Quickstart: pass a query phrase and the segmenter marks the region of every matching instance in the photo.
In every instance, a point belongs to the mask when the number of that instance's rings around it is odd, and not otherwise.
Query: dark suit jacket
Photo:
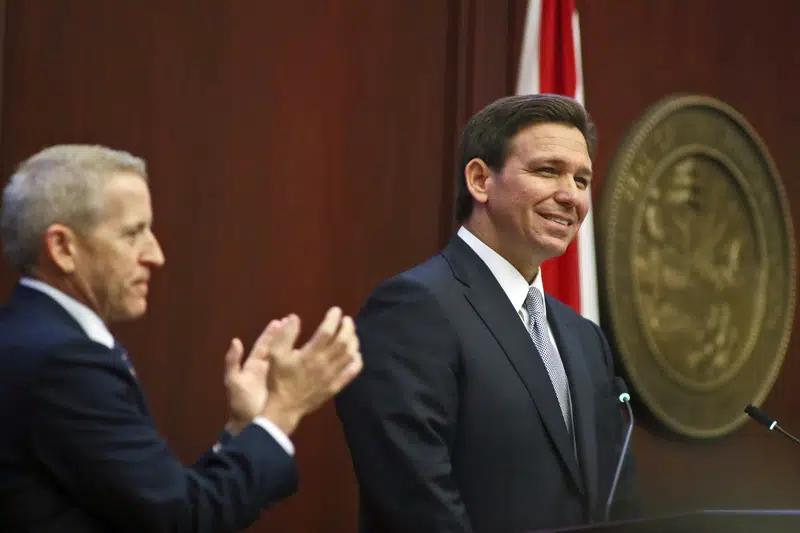
[[[89,339],[72,317],[48,295],[18,285],[8,305],[0,311],[0,461],[0,529],[4,532],[68,533],[121,532],[234,532],[257,519],[264,507],[294,492],[297,480],[294,461],[265,430],[252,424],[216,453],[207,453],[192,469],[182,466],[156,431],[139,386],[117,353]]]
[[[517,313],[488,267],[465,242],[456,236],[440,255],[382,284],[370,297],[357,318],[365,370],[335,400],[360,486],[362,532],[419,533],[513,533],[601,520],[624,436],[624,420],[612,385],[613,361],[601,329],[555,299],[546,297],[548,318],[570,381],[577,452],[576,456],[544,364]],[[620,511],[633,500],[631,461],[619,487]]]

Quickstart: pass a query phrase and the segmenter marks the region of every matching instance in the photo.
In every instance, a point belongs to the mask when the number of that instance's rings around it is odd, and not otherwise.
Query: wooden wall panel
[[[434,253],[451,233],[454,153],[459,128],[472,112],[506,90],[509,11],[494,0],[381,1],[367,0],[288,2],[189,0],[131,2],[21,0],[9,2],[0,163],[5,178],[22,158],[48,144],[91,141],[129,150],[148,159],[155,212],[155,229],[167,253],[166,267],[153,278],[149,312],[142,321],[114,328],[132,354],[156,420],[176,454],[188,462],[211,444],[225,419],[222,358],[231,335],[250,343],[270,318],[297,311],[304,321],[305,339],[329,305],[337,304],[353,314],[378,281]],[[266,514],[253,531],[336,532],[356,529],[356,487],[348,453],[331,404],[305,421],[295,436],[302,479],[300,494]],[[14,279],[3,264],[2,289],[5,297]]]
[[[5,56],[4,45],[5,47],[6,12],[7,4],[6,0],[0,0],[0,145],[2,142],[2,115],[3,91],[4,81],[3,77],[5,69],[4,60]]]
[[[6,177],[17,162],[39,148],[56,142],[96,142],[131,150],[149,160],[157,230],[167,253],[167,267],[153,279],[150,311],[143,321],[115,328],[132,353],[158,424],[179,456],[188,462],[212,442],[225,416],[221,357],[232,334],[251,342],[268,319],[292,311],[301,314],[307,335],[332,303],[353,314],[375,283],[435,252],[451,235],[455,152],[460,130],[469,115],[490,101],[513,91],[527,0],[342,1],[278,2],[193,0],[114,2],[102,0],[15,0],[0,3],[4,18],[0,168]],[[628,126],[652,102],[671,92],[702,92],[721,98],[742,111],[766,140],[781,172],[797,216],[800,209],[799,162],[794,156],[800,113],[796,98],[800,57],[791,44],[800,10],[792,0],[773,0],[768,11],[730,0],[610,1],[579,0],[587,106],[599,125],[599,181]],[[800,472],[791,444],[750,424],[729,438],[706,442],[676,440],[645,421],[634,436],[647,503],[653,513],[709,506],[793,506]],[[265,515],[252,531],[336,532],[355,531],[356,488],[346,447],[331,405],[304,421],[295,437],[302,478],[300,494]],[[794,337],[784,369],[765,406],[789,428],[800,428],[794,381],[800,373]],[[4,297],[15,279],[0,262],[0,291]]]
[[[723,100],[743,113],[766,142],[781,174],[792,206],[795,229],[800,222],[800,162],[796,155],[796,139],[800,138],[800,105],[796,99],[800,80],[800,56],[793,37],[800,19],[800,4],[791,0],[775,0],[754,8],[750,2],[724,0],[678,0],[667,2],[651,0],[615,0],[611,2],[577,0],[581,23],[586,103],[598,125],[600,142],[596,165],[601,180],[625,132],[650,104],[671,93],[692,93],[709,95]],[[644,419],[634,438],[647,505],[653,513],[707,507],[796,507],[800,481],[800,448],[752,422],[728,437],[707,441],[681,440],[659,430],[657,425]],[[800,405],[796,384],[800,374],[800,362],[797,357],[799,338],[795,327],[782,372],[764,406],[788,428],[800,433]]]

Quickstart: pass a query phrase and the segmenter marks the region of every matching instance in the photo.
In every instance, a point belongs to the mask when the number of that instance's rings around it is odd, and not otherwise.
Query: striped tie
[[[543,361],[553,385],[568,432],[572,434],[572,423],[571,402],[568,381],[562,360],[549,338],[546,320],[543,296],[537,288],[531,286],[523,304],[529,315],[528,331]]]

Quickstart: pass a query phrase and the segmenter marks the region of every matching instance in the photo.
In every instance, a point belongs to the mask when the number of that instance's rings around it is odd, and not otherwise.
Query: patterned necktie
[[[572,419],[570,393],[566,373],[561,359],[550,339],[548,333],[543,296],[537,288],[531,287],[523,304],[529,315],[528,331],[543,361],[553,385],[568,432],[572,434]]]
[[[135,377],[136,373],[132,363],[129,358],[125,349],[120,344],[116,343],[112,349],[113,352],[119,356],[123,363],[131,374]]]

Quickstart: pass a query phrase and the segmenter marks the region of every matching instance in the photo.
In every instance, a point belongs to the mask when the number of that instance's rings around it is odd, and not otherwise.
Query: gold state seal
[[[747,420],[742,408],[748,403],[761,403],[776,379],[787,348],[795,304],[795,249],[788,203],[776,169],[760,137],[739,113],[716,99],[697,96],[673,96],[654,104],[633,128],[619,150],[604,184],[598,217],[604,311],[610,333],[629,380],[651,412],[673,431],[692,437],[716,437],[730,432]]]

